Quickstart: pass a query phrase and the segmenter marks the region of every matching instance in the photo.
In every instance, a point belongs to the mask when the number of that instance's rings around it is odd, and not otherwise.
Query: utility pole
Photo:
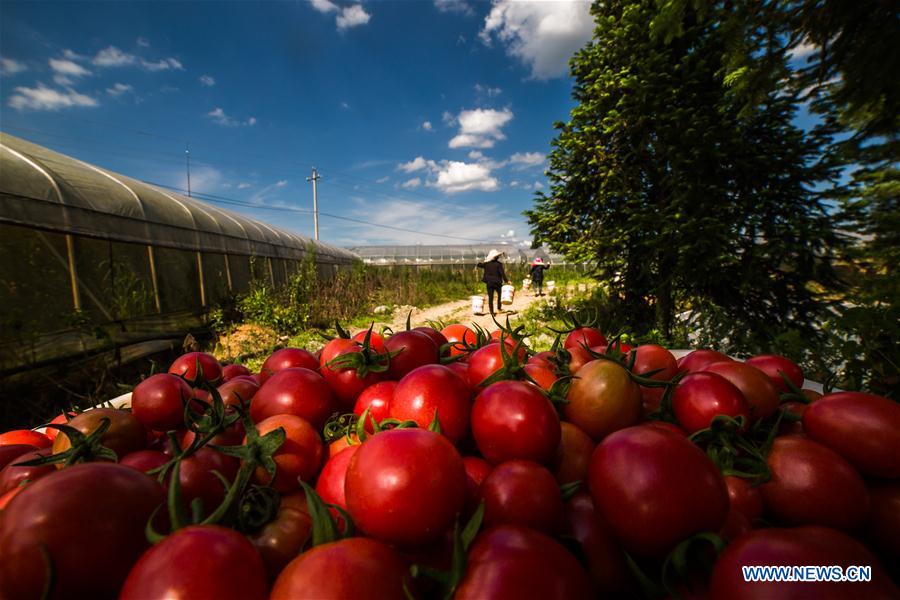
[[[321,177],[318,173],[316,168],[312,167],[312,176],[305,179],[309,182],[311,181],[313,185],[313,206],[314,228],[314,238],[317,242],[319,240],[318,221],[317,198],[317,182]]]
[[[185,152],[186,158],[187,180],[187,193],[189,197],[191,197],[191,193],[190,170],[190,155],[189,146],[187,143]]]

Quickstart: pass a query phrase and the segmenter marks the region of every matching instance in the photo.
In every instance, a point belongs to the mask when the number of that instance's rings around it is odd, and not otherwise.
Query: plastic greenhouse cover
[[[189,250],[302,259],[308,247],[314,246],[318,262],[347,264],[359,258],[348,250],[316,241],[239,214],[111,172],[4,133],[0,133],[0,221],[68,233]]]

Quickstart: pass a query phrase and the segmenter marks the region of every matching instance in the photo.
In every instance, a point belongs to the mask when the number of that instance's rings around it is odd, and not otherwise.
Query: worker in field
[[[486,284],[489,310],[491,315],[495,314],[493,299],[496,292],[497,304],[497,309],[500,310],[501,304],[501,288],[504,283],[509,283],[500,259],[505,253],[492,249],[487,255],[484,262],[477,263],[477,267],[484,270],[482,281]]]
[[[530,275],[534,288],[534,296],[543,296],[543,280],[544,276],[543,272],[550,267],[549,263],[544,263],[541,257],[535,257],[531,265]]]

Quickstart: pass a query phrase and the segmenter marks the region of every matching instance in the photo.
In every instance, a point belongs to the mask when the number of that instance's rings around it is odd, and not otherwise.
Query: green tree
[[[592,11],[596,25],[594,39],[571,59],[576,105],[568,122],[555,124],[559,132],[549,158],[550,192],[537,194],[535,207],[527,213],[535,237],[573,258],[597,261],[597,275],[609,283],[623,323],[637,330],[656,328],[668,335],[678,312],[689,308],[725,348],[749,350],[766,346],[778,330],[801,327],[811,334],[819,303],[820,282],[830,282],[830,255],[837,241],[817,187],[837,175],[829,155],[822,150],[828,136],[809,135],[792,125],[797,95],[784,93],[775,83],[788,76],[784,49],[778,51],[779,75],[773,69],[766,91],[753,106],[739,100],[722,79],[733,38],[710,13],[691,12],[679,22],[678,34],[669,38],[652,32],[651,24],[659,9],[653,0],[616,1],[593,4]]]

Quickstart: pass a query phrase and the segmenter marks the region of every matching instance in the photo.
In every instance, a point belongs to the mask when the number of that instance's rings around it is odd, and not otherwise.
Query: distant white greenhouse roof
[[[213,205],[111,172],[4,133],[0,135],[0,222],[22,225],[113,240],[208,252],[271,256],[295,259],[302,258],[310,246],[314,247],[318,262],[349,263],[358,258],[346,249],[314,241],[306,237]]]
[[[497,243],[490,245],[485,244],[463,245],[403,245],[381,246],[358,246],[349,248],[367,264],[384,265],[472,264],[483,260],[492,249],[505,253],[504,261],[510,263],[528,263],[536,256],[559,263],[564,262],[561,256],[550,255],[546,248],[532,249],[514,245]]]

